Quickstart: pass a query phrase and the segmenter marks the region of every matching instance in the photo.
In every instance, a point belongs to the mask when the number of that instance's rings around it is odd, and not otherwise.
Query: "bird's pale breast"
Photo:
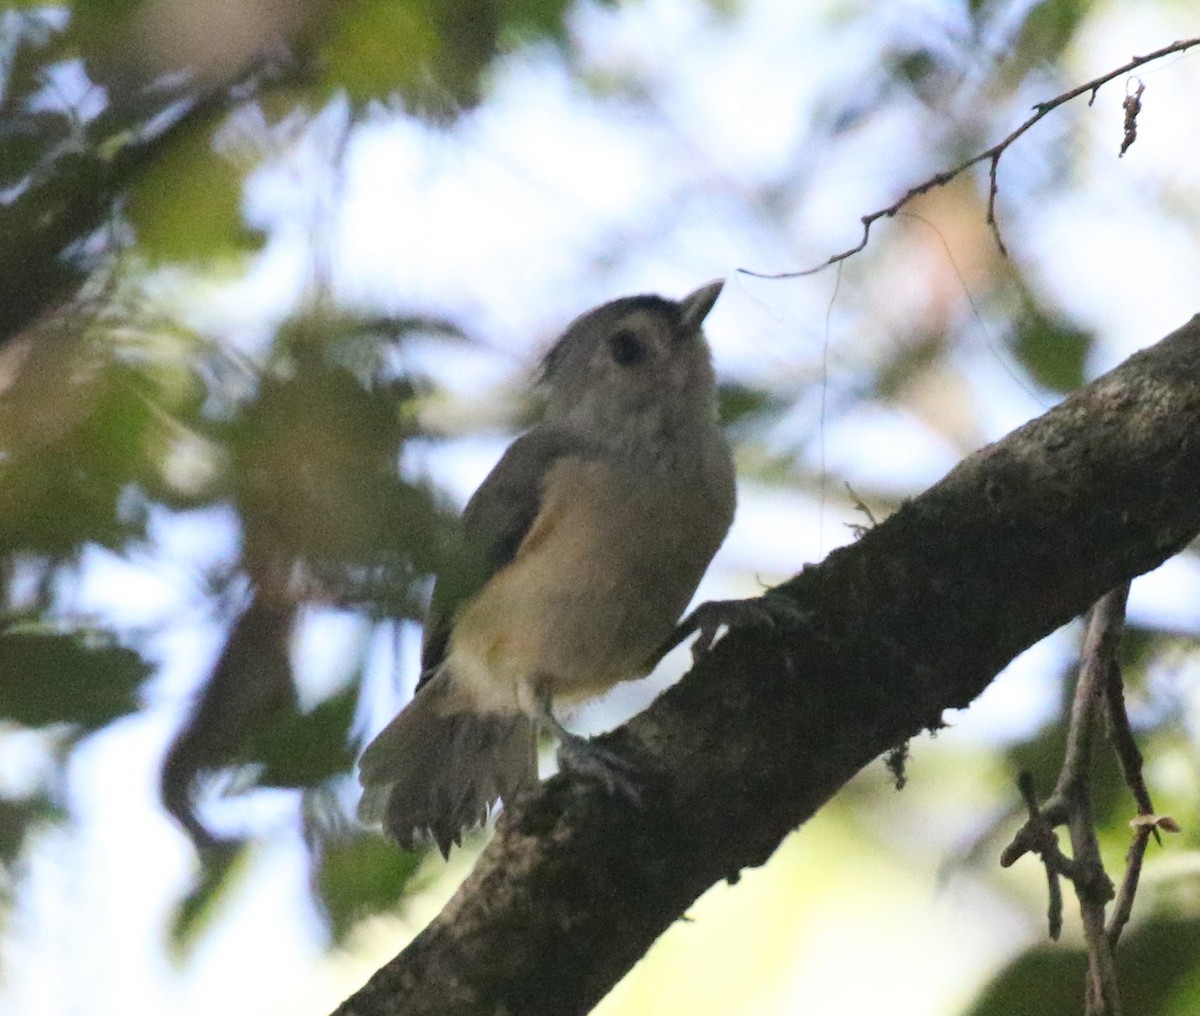
[[[640,469],[570,456],[559,460],[546,474],[541,510],[513,561],[495,575],[457,615],[449,648],[449,663],[481,710],[536,712],[543,688],[557,699],[583,699],[647,671],[652,653],[671,632],[728,528],[733,508],[732,482],[700,482],[701,470]]]

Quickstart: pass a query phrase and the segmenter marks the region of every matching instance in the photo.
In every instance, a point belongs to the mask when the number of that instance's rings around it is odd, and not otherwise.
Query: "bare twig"
[[[1089,972],[1085,1013],[1089,1016],[1120,1016],[1120,1006],[1113,952],[1114,937],[1105,924],[1105,910],[1115,891],[1101,860],[1092,799],[1091,770],[1101,713],[1109,700],[1112,675],[1117,673],[1116,654],[1123,625],[1128,583],[1103,596],[1093,607],[1081,656],[1080,672],[1071,709],[1066,748],[1060,774],[1049,800],[1039,807],[1029,775],[1023,773],[1018,782],[1030,816],[1000,857],[1006,867],[1027,851],[1037,853],[1046,868],[1050,901],[1048,915],[1050,936],[1056,939],[1061,931],[1062,903],[1059,876],[1071,879],[1079,902],[1089,957]],[[1055,826],[1065,824],[1071,837],[1072,857],[1066,858],[1059,849]],[[1134,877],[1121,906],[1131,907],[1136,881]]]
[[[1126,708],[1121,670],[1115,659],[1110,669],[1104,676],[1103,688],[1110,738],[1121,766],[1124,778],[1137,805],[1139,815],[1153,815],[1153,805],[1143,777],[1143,757],[1134,739]]]
[[[1178,831],[1178,825],[1168,816],[1156,816],[1142,773],[1143,757],[1135,742],[1126,709],[1117,651],[1130,586],[1127,582],[1101,598],[1093,607],[1081,657],[1080,673],[1071,710],[1066,749],[1058,781],[1047,803],[1039,805],[1028,773],[1020,774],[1018,783],[1029,817],[1000,856],[1005,867],[1027,852],[1038,853],[1048,876],[1050,937],[1057,940],[1061,930],[1062,908],[1060,877],[1072,879],[1079,902],[1089,957],[1089,972],[1085,1002],[1085,1016],[1119,1016],[1120,1006],[1114,958],[1119,938],[1130,917],[1150,836],[1159,837],[1159,830]],[[1091,789],[1091,766],[1101,711],[1107,717],[1109,738],[1137,807],[1133,839],[1126,858],[1124,875],[1106,927],[1105,909],[1114,896],[1113,884],[1103,868],[1095,828]],[[1066,858],[1059,849],[1055,826],[1066,824],[1071,837],[1073,858]]]
[[[1125,704],[1122,676],[1118,663],[1114,660],[1105,676],[1103,687],[1110,739],[1121,766],[1124,778],[1137,805],[1137,816],[1132,823],[1134,834],[1126,859],[1125,873],[1119,888],[1107,931],[1110,948],[1115,949],[1121,934],[1130,917],[1145,853],[1151,836],[1161,843],[1160,829],[1178,832],[1178,826],[1170,816],[1157,816],[1142,774],[1143,757],[1134,739]]]
[[[1067,801],[1068,825],[1076,868],[1074,886],[1080,905],[1089,960],[1089,973],[1085,1012],[1089,1016],[1120,1016],[1120,1004],[1113,953],[1105,925],[1105,908],[1114,895],[1114,887],[1103,867],[1095,826],[1090,771],[1103,702],[1103,687],[1106,675],[1113,667],[1123,625],[1129,588],[1127,583],[1102,597],[1092,610],[1082,655],[1080,673],[1072,712],[1066,756],[1055,795]]]
[[[989,161],[989,194],[986,220],[1001,252],[1008,255],[996,222],[995,207],[998,191],[997,172],[1000,159],[1010,146],[1051,111],[1085,93],[1090,92],[1089,106],[1093,103],[1099,89],[1105,84],[1139,67],[1174,53],[1181,53],[1200,44],[1200,37],[1177,41],[1143,56],[1135,56],[1126,64],[1049,100],[1034,105],[1033,114],[1001,141],[950,169],[942,172],[909,189],[893,204],[862,217],[863,233],[858,244],[829,258],[817,266],[800,271],[777,273],[763,273],[744,268],[737,269],[741,273],[764,279],[785,279],[807,276],[847,259],[867,247],[872,225],[880,219],[893,217],[912,200],[950,182],[966,170],[984,161]],[[1126,99],[1126,142],[1121,149],[1122,155],[1136,135],[1136,109],[1131,113],[1130,98],[1137,102],[1141,92],[1140,86],[1135,96]]]
[[[1134,837],[1127,855],[1125,874],[1118,892],[1107,930],[1107,935],[1110,949],[1115,951],[1121,934],[1131,915],[1144,857],[1151,833],[1158,834],[1154,824],[1136,825]]]
[[[847,481],[844,486],[854,508],[866,518],[867,523],[847,523],[848,528],[853,532],[855,539],[859,539],[876,526],[878,522],[870,508],[857,493]]]
[[[1001,866],[1008,867],[1027,852],[1035,852],[1041,857],[1047,877],[1049,902],[1048,909],[1049,936],[1056,941],[1061,934],[1063,903],[1060,876],[1070,876],[1073,870],[1072,860],[1061,852],[1054,826],[1038,803],[1032,776],[1027,770],[1018,775],[1018,786],[1025,802],[1029,817],[1012,842],[1001,854]]]

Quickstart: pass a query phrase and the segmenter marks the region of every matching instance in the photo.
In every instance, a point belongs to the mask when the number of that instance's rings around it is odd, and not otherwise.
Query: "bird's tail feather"
[[[364,788],[358,815],[367,824],[379,823],[404,849],[412,849],[417,840],[427,834],[432,837],[445,857],[451,845],[460,843],[463,829],[485,822],[490,808],[499,798],[509,802],[520,791],[537,783],[535,726],[530,718],[520,713],[479,713],[466,710],[453,689],[453,674],[444,669],[424,685],[411,703],[369,744],[360,761],[360,781]]]

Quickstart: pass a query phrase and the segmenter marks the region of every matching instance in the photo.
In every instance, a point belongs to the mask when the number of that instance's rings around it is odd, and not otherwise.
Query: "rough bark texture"
[[[790,580],[783,588],[808,614],[808,622],[781,632],[748,628],[731,634],[647,711],[607,737],[608,745],[638,760],[649,776],[648,799],[641,811],[584,780],[559,775],[508,810],[471,875],[437,920],[339,1009],[340,1016],[586,1013],[633,966],[662,932],[711,884],[765,861],[785,837],[876,756],[972,701],[1011,658],[1078,614],[1110,588],[1163,562],[1200,533],[1200,322],[1199,317],[995,445],[984,448],[864,537]]]

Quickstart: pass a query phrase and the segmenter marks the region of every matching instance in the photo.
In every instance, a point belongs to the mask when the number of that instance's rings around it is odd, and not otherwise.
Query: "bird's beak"
[[[679,323],[685,335],[699,331],[703,321],[711,310],[723,288],[724,280],[716,280],[697,289],[679,302],[680,310]]]

